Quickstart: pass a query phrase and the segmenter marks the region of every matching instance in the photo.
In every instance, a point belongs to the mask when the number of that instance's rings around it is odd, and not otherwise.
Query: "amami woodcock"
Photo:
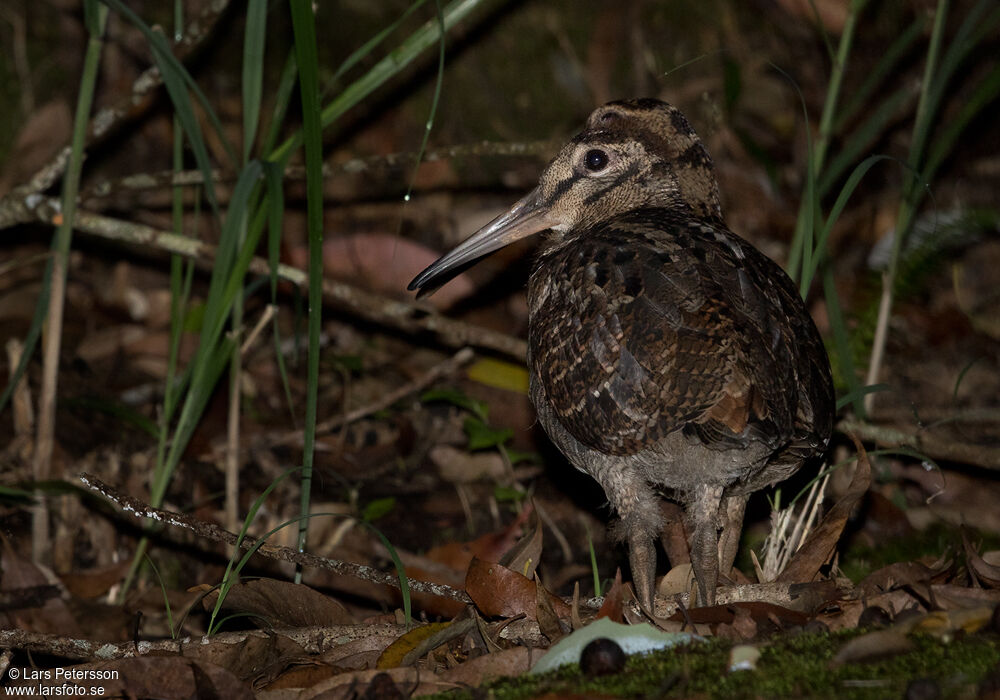
[[[546,230],[528,286],[530,393],[541,425],[572,464],[598,480],[620,520],[614,531],[627,542],[633,579],[640,601],[652,611],[656,556],[653,542],[663,528],[659,499],[664,495],[684,505],[693,571],[703,603],[713,604],[719,571],[730,572],[737,551],[748,494],[784,479],[825,448],[831,434],[834,403],[829,360],[816,328],[794,284],[779,266],[729,229],[724,222],[711,158],[685,117],[675,108],[654,98],[609,103],[592,112],[583,131],[565,145],[540,177],[539,185],[501,215],[415,277],[409,289],[433,289],[465,265],[520,238]]]

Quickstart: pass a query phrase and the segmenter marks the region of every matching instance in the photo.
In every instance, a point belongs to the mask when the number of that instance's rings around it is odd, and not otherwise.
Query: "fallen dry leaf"
[[[403,659],[423,642],[451,626],[453,622],[442,622],[440,623],[431,623],[418,626],[401,635],[386,648],[379,657],[375,668],[384,669],[394,668],[403,665]]]
[[[398,632],[394,631],[390,634],[384,626],[382,629],[367,636],[344,643],[336,645],[321,655],[318,660],[326,664],[336,667],[338,671],[374,668],[383,651],[398,637]]]
[[[977,632],[989,624],[992,618],[994,607],[985,606],[971,608],[959,609],[948,611],[934,611],[914,621],[909,627],[909,631],[924,633],[939,637],[948,637],[959,631],[971,634]]]
[[[273,627],[298,627],[329,626],[341,624],[353,624],[355,620],[341,603],[305,585],[271,579],[259,579],[231,586],[223,602],[223,610],[248,613],[266,619]],[[219,595],[217,589],[205,597],[202,605],[210,612],[216,604]]]
[[[830,667],[836,667],[851,663],[863,663],[875,661],[911,651],[914,647],[913,642],[908,639],[904,633],[896,629],[888,629],[875,631],[853,639],[848,642],[839,650],[830,663]]]
[[[536,574],[535,579],[536,604],[535,611],[535,617],[541,633],[550,643],[554,643],[564,636],[566,631],[560,621],[560,617],[553,608],[553,596],[546,590]],[[563,615],[564,620],[569,615]]]
[[[311,700],[316,697],[325,700],[356,700],[362,697],[374,678],[383,674],[388,676],[396,686],[412,696],[443,692],[457,688],[458,684],[450,681],[442,680],[432,672],[412,667],[400,667],[386,670],[372,669],[339,674],[308,688],[302,690],[297,696],[298,700]]]
[[[804,613],[768,602],[736,602],[728,604],[689,609],[686,618],[679,610],[667,619],[677,622],[688,620],[696,624],[722,624],[733,625],[736,621],[738,616],[748,615],[757,624],[765,623],[781,628],[804,625],[811,618]]]
[[[616,570],[615,578],[610,589],[605,594],[604,600],[598,613],[596,618],[606,618],[614,622],[621,623],[624,621],[623,616],[623,598],[624,588],[622,582],[621,571],[620,568]]]
[[[526,506],[512,522],[501,530],[483,535],[469,542],[449,542],[430,549],[423,557],[408,555],[405,571],[410,578],[435,583],[441,583],[457,588],[463,588],[470,563],[476,557],[488,561],[498,561],[513,547],[518,540],[522,527],[531,511],[530,506]],[[416,608],[441,617],[456,617],[465,607],[465,603],[428,594],[414,593],[411,597]]]
[[[22,609],[10,609],[0,612],[0,624],[4,628],[17,628],[39,632],[57,634],[68,636],[82,636],[79,627],[65,600],[58,596],[48,595],[45,591],[53,582],[56,577],[47,575],[40,566],[19,555],[8,539],[2,538],[2,550],[3,574],[0,580],[0,591],[12,595],[19,591],[36,593],[38,607],[26,607]]]
[[[478,686],[490,680],[503,677],[520,675],[527,672],[546,653],[545,649],[520,646],[484,655],[465,662],[440,674],[440,680],[466,686]]]
[[[519,573],[512,571],[501,565],[487,562],[475,557],[471,562],[466,578],[465,589],[481,612],[488,617],[512,617],[523,614],[531,618],[535,618],[537,602],[536,583]],[[554,612],[561,618],[567,619],[571,612],[570,607],[559,598],[546,592],[550,599]]]
[[[896,562],[883,567],[871,573],[856,586],[861,595],[869,597],[898,587],[931,582],[941,573],[919,562],[913,561],[909,562]]]
[[[487,451],[470,454],[467,450],[458,448],[451,445],[438,445],[430,450],[429,456],[444,481],[454,484],[469,484],[481,481],[495,481],[505,478],[507,469],[502,457],[497,451]]]
[[[104,567],[85,570],[76,571],[71,575],[60,577],[66,588],[72,595],[82,598],[96,598],[105,594],[114,585],[123,579],[132,561],[125,559],[119,563]]]
[[[207,663],[225,670],[238,678],[259,685],[267,683],[277,677],[291,665],[307,660],[308,656],[304,649],[296,642],[285,635],[273,634],[250,633],[243,637],[235,640],[231,637],[209,637],[198,644],[184,645],[183,650],[183,658],[199,663]]]
[[[657,594],[666,598],[671,598],[676,595],[687,593],[691,590],[694,580],[693,570],[690,561],[674,565],[662,578],[657,585]]]

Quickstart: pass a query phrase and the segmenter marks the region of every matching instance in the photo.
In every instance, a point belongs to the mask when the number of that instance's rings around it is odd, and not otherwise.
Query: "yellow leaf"
[[[527,395],[529,382],[527,368],[523,365],[490,358],[483,358],[472,364],[467,371],[467,376],[474,381],[490,386],[516,392]]]
[[[403,659],[406,655],[424,641],[452,624],[450,621],[442,623],[430,623],[415,628],[397,638],[394,642],[384,649],[377,661],[376,669],[388,669],[400,666]]]

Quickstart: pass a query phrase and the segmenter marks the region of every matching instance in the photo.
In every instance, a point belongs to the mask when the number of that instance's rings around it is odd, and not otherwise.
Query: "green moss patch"
[[[978,685],[1000,665],[1000,637],[994,634],[965,635],[949,642],[927,636],[915,636],[913,651],[887,659],[832,668],[831,661],[843,644],[862,633],[854,629],[841,632],[787,636],[760,644],[761,656],[755,671],[727,672],[731,642],[716,639],[642,656],[631,656],[623,673],[599,678],[586,678],[574,665],[537,677],[524,676],[497,682],[478,690],[443,694],[434,697],[518,699],[548,694],[608,695],[619,697],[796,698],[902,698],[910,681],[930,678],[939,686],[942,698],[974,696]]]

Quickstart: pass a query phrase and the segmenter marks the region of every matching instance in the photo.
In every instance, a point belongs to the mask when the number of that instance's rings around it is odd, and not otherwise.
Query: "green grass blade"
[[[172,612],[172,607],[170,603],[169,597],[165,583],[158,569],[153,561],[148,555],[144,553],[143,557],[153,571],[154,575],[157,580],[164,602],[166,617],[166,621],[171,634],[171,639],[176,639],[179,630],[174,628]]]
[[[826,246],[833,227],[841,214],[847,203],[862,179],[875,164],[884,160],[895,160],[888,156],[880,155],[874,155],[866,159],[856,167],[841,190],[815,243],[816,251],[822,251],[812,259],[809,266],[805,270],[803,280],[811,280],[815,274],[821,257],[825,256]]]
[[[795,231],[790,247],[786,270],[793,281],[801,280],[802,262],[807,239],[811,239],[816,220],[814,154],[808,109],[804,97],[797,83],[786,73],[778,67],[774,66],[790,83],[797,94],[802,112],[804,121],[806,145],[806,187],[801,200]]]
[[[598,563],[597,565],[596,553],[589,530],[587,532],[588,546],[590,557],[594,589],[594,597],[601,597],[601,586]]]
[[[853,45],[853,41],[859,16],[870,0],[852,0],[850,10],[847,16],[835,57],[832,63],[830,78],[827,88],[827,93],[820,122],[818,136],[815,148],[815,176],[822,169],[825,163],[826,152],[832,136],[835,116],[837,111],[844,72]]]
[[[195,368],[189,390],[185,398],[163,470],[155,475],[151,488],[150,503],[155,507],[161,506],[173,474],[215,387],[230,358],[230,353],[236,345],[234,340],[226,338],[213,350],[203,354]]]
[[[416,0],[393,22],[389,26],[382,30],[347,57],[338,68],[329,83],[336,83],[342,76],[359,62],[366,57],[388,37],[393,33],[418,9],[423,5],[426,0]]]
[[[99,5],[93,0],[87,0],[84,4],[86,22],[90,35],[87,46],[74,119],[69,162],[63,184],[61,207],[62,220],[53,239],[52,248],[54,254],[64,260],[68,257],[72,236],[72,229],[83,162],[83,154],[88,122],[95,92],[101,54],[103,49],[103,35],[107,17],[107,9]],[[41,334],[50,302],[53,272],[56,258],[50,257],[43,274],[43,284],[28,333],[25,338],[21,358],[11,380],[0,396],[0,412],[5,407],[14,389],[25,372]]]
[[[254,552],[266,541],[269,536],[294,521],[288,521],[281,524],[258,539],[257,543],[236,562],[236,558],[240,552],[242,544],[248,533],[251,524],[269,495],[281,482],[300,469],[297,467],[286,470],[269,484],[261,494],[252,503],[244,519],[220,586],[220,593],[210,619],[210,628],[212,628],[215,619],[222,608],[223,603],[228,591],[238,578],[240,572]]]
[[[271,304],[277,305],[278,268],[280,260],[280,245],[283,227],[284,214],[283,169],[274,163],[265,163],[264,168],[267,191],[267,196],[263,205],[268,210],[268,255],[270,294]],[[294,425],[297,421],[289,377],[282,348],[282,340],[278,315],[275,314],[272,323],[272,332],[276,360],[290,416]]]
[[[1000,6],[993,0],[980,0],[970,10],[942,56],[936,70],[924,77],[927,82],[925,114],[918,113],[918,125],[920,129],[915,128],[915,132],[920,138],[914,141],[913,150],[922,155],[931,134],[930,129],[933,118],[943,104],[947,93],[953,86],[955,75],[971,52],[988,36],[992,34],[1000,23]],[[986,14],[990,8],[994,8],[992,12]],[[932,49],[935,49],[932,37]],[[929,67],[932,55],[928,59]]]
[[[914,127],[912,135],[908,163],[918,171],[933,121],[941,102],[940,98],[941,94],[935,87],[952,72],[947,67],[939,72],[939,57],[944,37],[949,4],[949,0],[940,0],[935,14],[934,25],[926,59],[925,70],[921,85],[921,95],[918,104]],[[907,232],[906,227],[897,227],[897,238],[901,240]],[[952,58],[955,54],[949,50],[947,58]]]
[[[410,591],[405,570],[396,550],[384,534],[370,522],[359,521],[363,525],[369,529],[377,535],[389,553],[394,565],[400,585],[404,614],[404,623],[406,628],[410,628],[412,624],[412,607]]]
[[[806,191],[801,202],[794,237],[790,248],[787,269],[793,280],[799,281],[801,294],[805,297],[812,281],[805,272],[812,267],[813,243],[819,212],[819,196],[816,185],[819,174],[824,165],[826,153],[831,138],[844,70],[851,50],[858,18],[869,0],[852,0],[850,9],[832,66],[831,74],[820,122],[817,141],[813,144],[810,132],[808,114],[804,99],[797,85],[792,81],[801,102],[805,119],[807,143],[807,158]]]
[[[822,199],[829,193],[833,186],[858,159],[880,137],[891,122],[899,118],[907,103],[913,100],[915,95],[913,85],[904,85],[889,95],[869,112],[868,116],[844,141],[836,155],[829,160],[818,180],[816,188],[818,196]]]
[[[242,71],[243,150],[243,164],[249,161],[258,127],[262,99],[263,71],[267,22],[267,0],[248,0],[244,40]]]
[[[425,152],[436,114],[440,98],[444,75],[445,59],[445,42],[446,32],[440,0],[435,0],[438,21],[440,30],[439,43],[439,57],[437,74],[430,113],[426,122],[420,147],[417,154],[415,166],[406,192],[404,196],[404,201],[409,201],[422,159]]]
[[[270,154],[274,151],[274,147],[285,118],[292,94],[297,84],[297,65],[295,61],[295,55],[294,50],[288,54],[277,89],[273,111],[268,128],[261,147],[261,153]]]
[[[28,367],[41,334],[44,325],[51,296],[51,283],[55,259],[50,256],[42,275],[41,287],[29,328],[24,338],[22,354],[9,382],[0,395],[0,413],[4,410],[14,390],[20,381]],[[55,250],[57,239],[53,238],[52,249]]]
[[[839,411],[846,406],[850,404],[858,404],[866,395],[874,393],[889,391],[891,387],[887,384],[882,383],[880,384],[860,386],[855,390],[846,393],[837,399],[836,404],[836,410]]]
[[[238,245],[243,231],[250,199],[257,188],[263,171],[260,162],[252,161],[241,173],[233,190],[228,213],[221,232],[219,245],[216,252],[216,263],[210,280],[198,349],[189,368],[190,376],[189,387],[164,468],[156,477],[151,494],[151,502],[155,507],[160,505],[173,472],[228,360],[223,351],[231,352],[236,343],[232,338],[222,338],[223,332],[237,294],[242,287],[246,267],[256,245],[256,240],[249,238],[242,247]]]
[[[299,88],[302,105],[306,171],[308,246],[309,311],[308,322],[309,349],[307,364],[307,394],[304,430],[303,463],[300,510],[302,518],[299,525],[298,550],[304,551],[306,544],[310,498],[318,399],[319,361],[322,303],[323,186],[322,171],[322,131],[318,84],[318,60],[313,12],[310,0],[291,0],[290,4],[299,74]],[[301,580],[301,570],[296,575],[296,581]]]

